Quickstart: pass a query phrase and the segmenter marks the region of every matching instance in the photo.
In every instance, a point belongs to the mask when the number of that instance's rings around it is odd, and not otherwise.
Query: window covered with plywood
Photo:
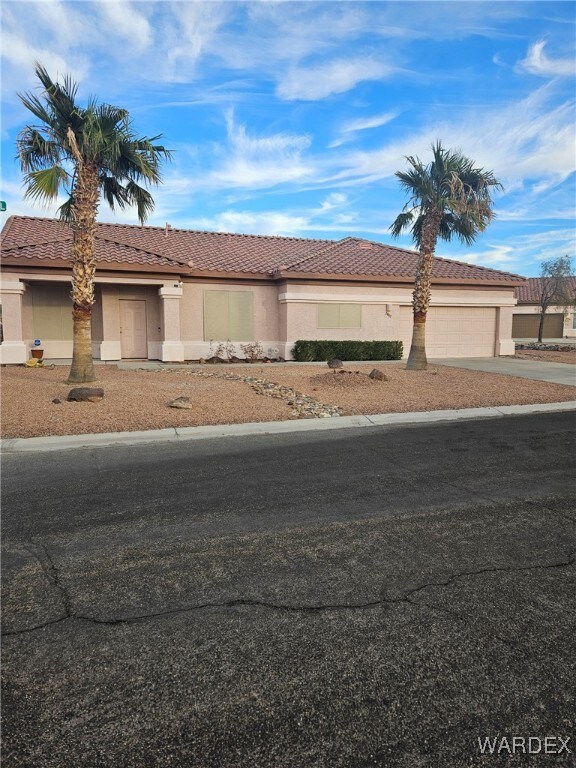
[[[72,305],[70,297],[70,286],[47,286],[37,285],[31,287],[33,314],[33,332],[35,337],[40,339],[61,340],[71,340],[73,336]]]
[[[205,290],[204,295],[204,338],[207,342],[211,340],[220,341],[230,340],[235,341],[249,341],[254,339],[253,324],[253,291],[248,291]]]
[[[332,328],[361,328],[361,322],[362,308],[360,304],[348,303],[323,303],[317,305],[317,327],[329,329]]]

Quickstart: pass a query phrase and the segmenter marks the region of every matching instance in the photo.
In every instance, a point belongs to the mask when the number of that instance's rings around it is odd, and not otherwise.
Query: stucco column
[[[121,352],[120,329],[120,313],[117,288],[116,286],[110,287],[102,284],[100,291],[102,318],[102,340],[100,344],[100,360],[120,360],[122,356]]]
[[[180,301],[184,291],[181,287],[169,286],[165,286],[159,289],[159,294],[161,301],[161,331],[162,335],[161,344],[161,355],[160,360],[168,362],[180,362],[184,361],[184,345],[181,339],[180,328]]]
[[[23,339],[23,327],[22,298],[27,285],[18,281],[3,281],[0,285],[0,298],[2,306],[3,341],[0,347],[0,364],[21,364],[26,362],[28,355],[26,345]]]
[[[500,306],[497,310],[496,337],[496,343],[495,356],[515,355],[515,344],[512,338],[512,331],[513,311],[514,307],[510,306]]]

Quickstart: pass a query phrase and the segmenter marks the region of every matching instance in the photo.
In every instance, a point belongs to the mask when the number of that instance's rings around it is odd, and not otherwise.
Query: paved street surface
[[[4,766],[87,768],[309,768],[576,765],[576,635],[574,434],[575,412],[421,426],[380,428],[9,455],[3,461],[4,596],[3,649],[4,702]],[[477,738],[540,738],[542,754],[482,756]],[[545,737],[556,737],[550,745],[561,754],[543,755]]]

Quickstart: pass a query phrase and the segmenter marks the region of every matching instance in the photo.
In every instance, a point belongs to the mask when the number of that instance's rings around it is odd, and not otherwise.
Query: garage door
[[[522,339],[530,339],[537,338],[540,316],[535,314],[514,314],[512,334],[513,338]],[[548,313],[545,318],[543,333],[543,338],[553,339],[562,338],[563,332],[564,317],[562,313]]]
[[[429,309],[426,326],[426,348],[428,357],[493,357],[495,348],[496,322],[496,308],[486,307],[469,308],[457,307],[434,307]],[[401,337],[404,343],[405,355],[409,352],[412,333],[412,307],[401,307]]]

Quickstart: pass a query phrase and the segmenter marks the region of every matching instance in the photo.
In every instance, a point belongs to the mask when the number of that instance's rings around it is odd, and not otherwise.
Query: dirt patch
[[[221,378],[205,378],[193,369],[165,369],[161,371],[122,371],[113,366],[103,365],[96,368],[98,380],[89,386],[104,388],[105,398],[99,403],[65,401],[71,387],[64,382],[69,370],[65,367],[30,369],[23,367],[6,367],[1,373],[2,415],[1,433],[4,438],[143,430],[161,428],[293,419],[292,406],[287,400],[256,393],[249,383]],[[325,405],[338,407],[343,415],[385,413],[566,401],[576,399],[576,391],[574,387],[468,370],[438,366],[420,372],[406,371],[404,363],[378,365],[389,381],[373,381],[367,377],[374,365],[345,365],[344,373],[335,373],[316,366],[274,366],[268,365],[236,366],[229,370],[235,374],[260,378],[288,387]],[[183,410],[168,407],[168,403],[178,397],[189,397],[194,408]]]
[[[325,373],[309,377],[310,384],[312,385],[312,393],[317,392],[319,388],[335,388],[342,389],[342,388],[354,390],[365,387],[369,387],[382,382],[376,382],[369,378],[368,373],[356,370],[354,371],[341,370],[336,373]]]
[[[14,367],[2,369],[1,376],[2,408],[1,437],[21,437],[145,430],[162,428],[289,419],[291,409],[285,402],[258,395],[247,386],[237,382],[218,379],[202,379],[188,375],[188,371],[180,372],[122,371],[113,366],[96,366],[97,381],[89,385],[104,388],[105,398],[98,403],[65,401],[72,386],[65,384],[68,367],[33,369]],[[181,396],[189,397],[194,408],[183,410],[168,407],[168,403]],[[61,404],[53,404],[52,399],[59,399]]]
[[[404,363],[384,363],[377,366],[387,377],[389,381],[373,381],[367,377],[375,364],[346,364],[342,370],[356,372],[351,375],[329,372],[319,373],[319,369],[303,366],[270,367],[256,366],[257,373],[281,385],[291,387],[324,403],[339,407],[344,415],[407,412],[494,406],[512,404],[527,404],[562,401],[576,399],[575,387],[444,366],[431,366],[425,371],[407,371]],[[355,383],[339,385],[335,382],[336,377]]]
[[[514,357],[521,359],[528,359],[546,362],[557,362],[576,365],[576,347],[575,349],[567,351],[528,350],[530,349],[516,350]]]

